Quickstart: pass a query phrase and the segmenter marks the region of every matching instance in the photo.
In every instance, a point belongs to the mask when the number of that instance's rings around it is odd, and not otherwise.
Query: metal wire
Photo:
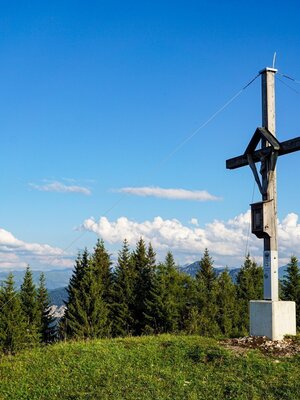
[[[291,86],[289,85],[284,81],[278,77],[277,78],[278,82],[279,81],[291,90],[300,95],[300,91],[299,91]],[[295,82],[297,82],[296,80]]]

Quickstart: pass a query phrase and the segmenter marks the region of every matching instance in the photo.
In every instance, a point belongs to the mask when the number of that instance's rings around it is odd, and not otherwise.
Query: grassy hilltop
[[[262,399],[266,400],[277,399],[299,399],[300,387],[300,357],[277,359],[265,356],[255,351],[239,354],[234,353],[221,347],[216,340],[193,336],[160,335],[136,338],[114,339],[107,339],[84,342],[61,343],[47,347],[24,352],[14,357],[2,356],[0,367],[0,400],[46,400],[62,399],[75,400],[79,399],[148,400],[173,400]]]

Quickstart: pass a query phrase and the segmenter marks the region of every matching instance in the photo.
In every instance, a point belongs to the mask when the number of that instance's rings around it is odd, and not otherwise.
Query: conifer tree
[[[238,317],[237,299],[236,288],[229,274],[227,269],[220,274],[217,278],[215,293],[216,302],[217,308],[217,313],[216,317],[218,325],[220,329],[221,333],[227,337],[232,336],[236,336],[238,333],[237,327]]]
[[[180,286],[182,282],[180,275],[176,267],[172,253],[168,251],[164,263],[158,265],[157,271],[153,278],[152,288],[149,294],[149,299],[147,303],[149,310],[147,314],[148,320],[148,324],[152,329],[154,333],[174,332],[178,330],[180,322],[179,320],[180,316],[180,297],[182,297],[184,292]]]
[[[126,336],[132,334],[134,322],[133,318],[134,296],[134,290],[135,272],[127,240],[125,239],[123,243],[123,247],[119,253],[118,259],[114,274],[113,293],[113,304],[112,308],[113,324],[113,336]]]
[[[70,279],[69,284],[67,289],[68,297],[68,301],[66,302],[72,302],[73,300],[73,296],[75,296],[75,291],[79,289],[83,278],[87,269],[89,265],[89,254],[87,248],[85,248],[82,253],[79,252],[75,261],[75,264],[73,273]]]
[[[1,310],[0,315],[0,347],[4,352],[13,354],[21,349],[25,348],[30,341],[27,332],[27,326],[22,309],[20,299],[19,293],[16,292],[14,285],[14,281],[13,274],[10,273],[0,290],[0,306]]]
[[[199,296],[197,288],[196,279],[183,272],[177,270],[177,277],[178,283],[176,289],[177,308],[179,313],[178,328],[179,331],[184,330],[189,333],[199,333],[199,330],[194,330],[195,325],[193,321],[192,321],[196,315],[195,310],[199,311],[199,305],[198,300]],[[197,326],[198,324],[198,320],[197,318]]]
[[[147,252],[148,266],[148,273],[150,277],[154,275],[156,271],[156,254],[152,246],[151,241],[148,246]]]
[[[211,292],[215,282],[216,278],[216,274],[213,267],[213,261],[211,257],[207,248],[206,248],[202,257],[199,263],[199,268],[196,274],[196,279],[203,282],[206,289],[209,294]]]
[[[142,334],[146,325],[145,317],[146,305],[146,299],[149,298],[149,293],[151,289],[151,269],[147,255],[147,252],[144,240],[141,238],[137,243],[132,259],[134,267],[135,272],[134,293],[134,307],[133,311],[134,325],[135,327],[134,332],[138,335]]]
[[[45,277],[44,273],[40,273],[39,284],[37,291],[38,314],[39,316],[39,330],[41,341],[44,343],[48,343],[52,342],[55,338],[56,334],[55,323],[54,319],[50,313],[50,301],[48,292],[46,288],[45,281]]]
[[[199,323],[200,329],[199,333],[202,335],[215,335],[219,333],[219,328],[216,319],[217,312],[216,295],[216,274],[213,267],[213,261],[209,253],[208,249],[205,249],[204,253],[199,263],[199,269],[196,274],[196,281],[197,303],[199,315]]]
[[[251,259],[250,255],[248,254],[245,259],[244,263],[239,272],[237,276],[237,293],[238,297],[239,317],[239,331],[241,335],[247,335],[249,332],[249,300],[259,300],[263,298],[263,271],[262,267],[257,265],[255,261]]]
[[[201,331],[202,324],[201,315],[198,307],[194,304],[192,304],[187,310],[187,314],[184,321],[184,328],[185,332],[191,335],[195,334],[199,334]]]
[[[294,301],[296,302],[296,319],[297,327],[300,327],[300,272],[298,264],[298,260],[296,256],[291,256],[290,262],[288,265],[286,273],[282,282],[282,296],[283,300]]]
[[[65,315],[61,320],[59,324],[59,330],[60,336],[64,337],[64,338],[73,336],[73,329],[69,323],[69,319],[76,320],[76,306],[77,298],[81,293],[81,288],[83,279],[89,267],[89,259],[90,257],[87,249],[85,248],[82,253],[79,252],[76,259],[73,273],[70,279],[69,284],[67,288],[68,299],[65,303],[66,307]]]
[[[112,263],[110,259],[110,256],[105,248],[104,241],[99,239],[98,239],[95,248],[94,246],[94,251],[91,257],[91,261],[93,265],[93,270],[97,278],[101,280],[103,287],[103,299],[107,304],[111,304],[112,298],[112,284],[113,276],[111,268]]]
[[[91,262],[89,268],[86,270],[78,289],[74,289],[74,298],[72,302],[68,304],[68,312],[66,320],[69,336],[78,339],[86,339],[99,338],[107,336],[109,332],[108,317],[108,310],[107,306],[103,300],[103,296],[104,290],[103,285],[100,279],[95,279],[95,271]]]
[[[69,298],[66,304],[67,308],[62,325],[68,337],[79,338],[84,339],[102,337],[109,335],[109,326],[107,296],[109,288],[107,287],[106,272],[110,265],[109,256],[105,250],[103,242],[98,241],[94,253],[90,256],[85,248],[83,255],[79,254],[76,261],[75,269],[69,284],[68,289]]]
[[[20,295],[21,305],[27,326],[27,330],[28,334],[31,338],[32,343],[40,341],[39,334],[40,322],[39,318],[37,298],[37,293],[36,288],[33,282],[33,278],[32,273],[29,266],[27,266],[24,277],[23,282],[20,289]]]
[[[159,314],[161,310],[160,305],[162,298],[161,287],[159,283],[157,272],[156,258],[156,254],[153,248],[151,243],[149,243],[147,251],[147,266],[144,272],[144,279],[148,286],[145,285],[146,291],[144,301],[144,307],[143,316],[144,322],[143,333],[151,334],[152,333],[159,333],[162,328],[158,322],[160,318]]]

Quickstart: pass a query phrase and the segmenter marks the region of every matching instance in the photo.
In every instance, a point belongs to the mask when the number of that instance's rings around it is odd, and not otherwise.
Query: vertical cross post
[[[273,222],[272,224],[270,236],[264,237],[264,252],[263,256],[264,278],[264,299],[267,300],[278,301],[278,252],[277,229],[277,198],[276,175],[276,170],[275,163],[272,167],[270,159],[262,160],[261,170],[262,178],[262,187],[266,189],[262,197],[262,201],[271,201],[271,205],[268,209],[271,214],[268,219]],[[262,126],[268,129],[269,132],[276,136],[275,103],[275,75],[278,70],[271,68],[266,68],[259,73],[261,73],[262,93]],[[262,148],[269,146],[265,139],[262,139]]]

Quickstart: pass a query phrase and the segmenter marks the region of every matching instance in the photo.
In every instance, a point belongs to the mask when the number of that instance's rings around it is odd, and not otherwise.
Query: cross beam
[[[300,137],[296,137],[298,138],[291,139],[280,143],[280,148],[278,152],[279,156],[288,154],[300,150]],[[242,167],[249,165],[247,154],[245,154],[226,160],[226,169],[234,169]],[[253,162],[256,163],[261,161],[261,159],[267,156],[270,156],[273,150],[270,146],[265,148],[256,150],[252,154]]]

